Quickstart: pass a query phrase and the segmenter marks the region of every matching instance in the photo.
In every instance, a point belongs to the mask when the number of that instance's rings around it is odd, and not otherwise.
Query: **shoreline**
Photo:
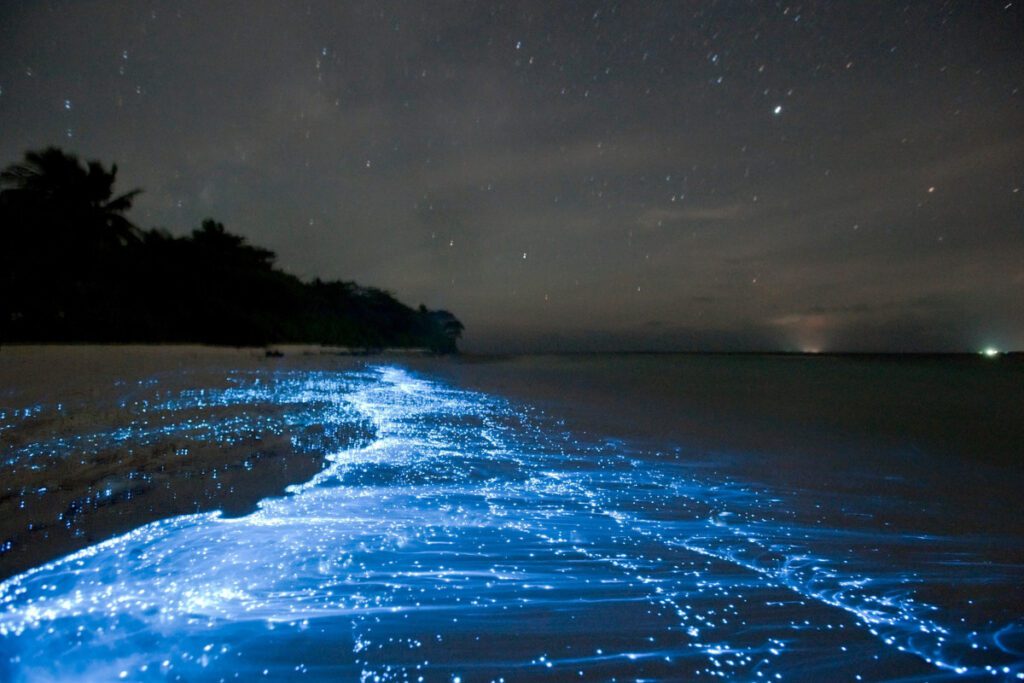
[[[933,455],[968,456],[959,467],[964,482],[1000,472],[999,485],[1015,486],[1022,476],[1015,460],[1015,430],[998,429],[1006,420],[993,411],[987,393],[1014,379],[985,357],[957,356],[952,362],[960,384],[955,396],[921,394],[939,365],[919,356],[900,364],[872,358],[832,358],[830,364],[749,354],[678,354],[678,364],[664,354],[603,354],[441,357],[400,352],[366,356],[341,355],[309,345],[283,347],[284,357],[266,357],[265,349],[191,345],[32,345],[0,350],[0,442],[6,454],[59,437],[69,441],[92,429],[100,442],[112,431],[152,424],[157,431],[179,419],[202,425],[205,409],[187,405],[181,415],[136,411],[157,393],[216,392],[238,387],[232,377],[258,378],[351,370],[391,359],[410,370],[461,388],[473,389],[550,413],[578,433],[636,443],[673,444],[712,469],[728,469],[731,458],[758,453],[764,480],[780,477],[789,485],[824,479],[846,487],[845,473],[864,461],[875,462],[881,472],[897,462],[916,463],[931,449]],[[357,445],[367,433],[320,435],[296,449],[283,425],[294,406],[272,395],[215,415],[210,423],[243,421],[234,434],[158,435],[146,443],[127,442],[106,449],[72,443],[57,444],[64,454],[6,467],[0,505],[0,578],[53,556],[53,547],[67,552],[161,517],[219,509],[238,515],[322,470],[326,454]],[[863,372],[882,372],[898,381],[890,396],[867,393]],[[649,376],[644,393],[637,393],[637,376]],[[18,417],[17,410],[40,410],[38,415]],[[658,363],[659,377],[649,375],[649,363]],[[988,508],[975,501],[975,518]],[[944,431],[932,434],[940,416]],[[60,458],[75,454],[73,465]]]
[[[368,424],[324,424],[305,420],[303,411],[323,410],[330,397],[314,397],[310,406],[288,395],[278,396],[274,383],[277,372],[330,366],[340,370],[360,369],[364,361],[348,356],[270,358],[245,350],[182,346],[176,347],[118,347],[75,347],[67,353],[54,353],[41,347],[25,347],[0,364],[0,452],[4,457],[4,476],[0,485],[0,580],[101,541],[158,520],[180,515],[221,510],[227,517],[251,513],[261,500],[284,495],[288,486],[309,480],[325,467],[328,454],[358,446],[374,438]]]

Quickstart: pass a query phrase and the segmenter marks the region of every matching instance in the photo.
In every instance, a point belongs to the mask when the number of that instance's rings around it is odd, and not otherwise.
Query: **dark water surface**
[[[660,680],[915,680],[1024,678],[1024,536],[1020,508],[1024,370],[1011,359],[875,359],[707,356],[588,356],[446,361],[381,359],[368,363],[328,357],[269,359],[228,351],[0,350],[0,443],[4,465],[6,554],[27,558],[39,547],[39,565],[0,583],[0,680]],[[46,522],[47,534],[23,526]]]

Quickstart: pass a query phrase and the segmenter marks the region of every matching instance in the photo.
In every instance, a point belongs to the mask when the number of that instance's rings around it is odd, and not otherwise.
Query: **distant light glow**
[[[995,357],[1000,355],[1000,351],[993,347],[986,347],[982,352],[983,355],[987,357]]]

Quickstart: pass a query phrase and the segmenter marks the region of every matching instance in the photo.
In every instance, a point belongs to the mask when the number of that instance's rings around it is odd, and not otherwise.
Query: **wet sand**
[[[288,485],[308,480],[324,467],[324,456],[373,437],[369,427],[341,426],[291,419],[304,406],[276,403],[270,396],[238,401],[218,400],[223,392],[237,390],[247,377],[279,371],[329,367],[341,371],[364,366],[362,358],[311,355],[289,350],[283,358],[267,358],[262,349],[231,349],[195,346],[29,346],[0,348],[0,456],[4,473],[0,487],[0,579],[156,520],[215,509],[233,517],[251,512],[260,500],[282,494]]]

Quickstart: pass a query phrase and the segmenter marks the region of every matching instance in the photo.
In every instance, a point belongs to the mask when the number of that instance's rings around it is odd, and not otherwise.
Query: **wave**
[[[955,611],[920,600],[917,593],[940,579],[901,569],[887,550],[916,542],[906,534],[822,525],[799,511],[816,504],[745,483],[711,478],[679,449],[645,451],[621,442],[593,442],[572,435],[534,409],[430,381],[397,367],[379,366],[332,384],[332,417],[372,424],[373,439],[327,456],[327,467],[282,497],[263,500],[252,514],[230,518],[215,512],[164,519],[0,582],[0,678],[7,680],[216,680],[272,678],[391,680],[487,680],[555,677],[666,680],[708,676],[746,680],[836,676],[860,680],[992,675],[1024,679],[1020,624],[965,625]]]

